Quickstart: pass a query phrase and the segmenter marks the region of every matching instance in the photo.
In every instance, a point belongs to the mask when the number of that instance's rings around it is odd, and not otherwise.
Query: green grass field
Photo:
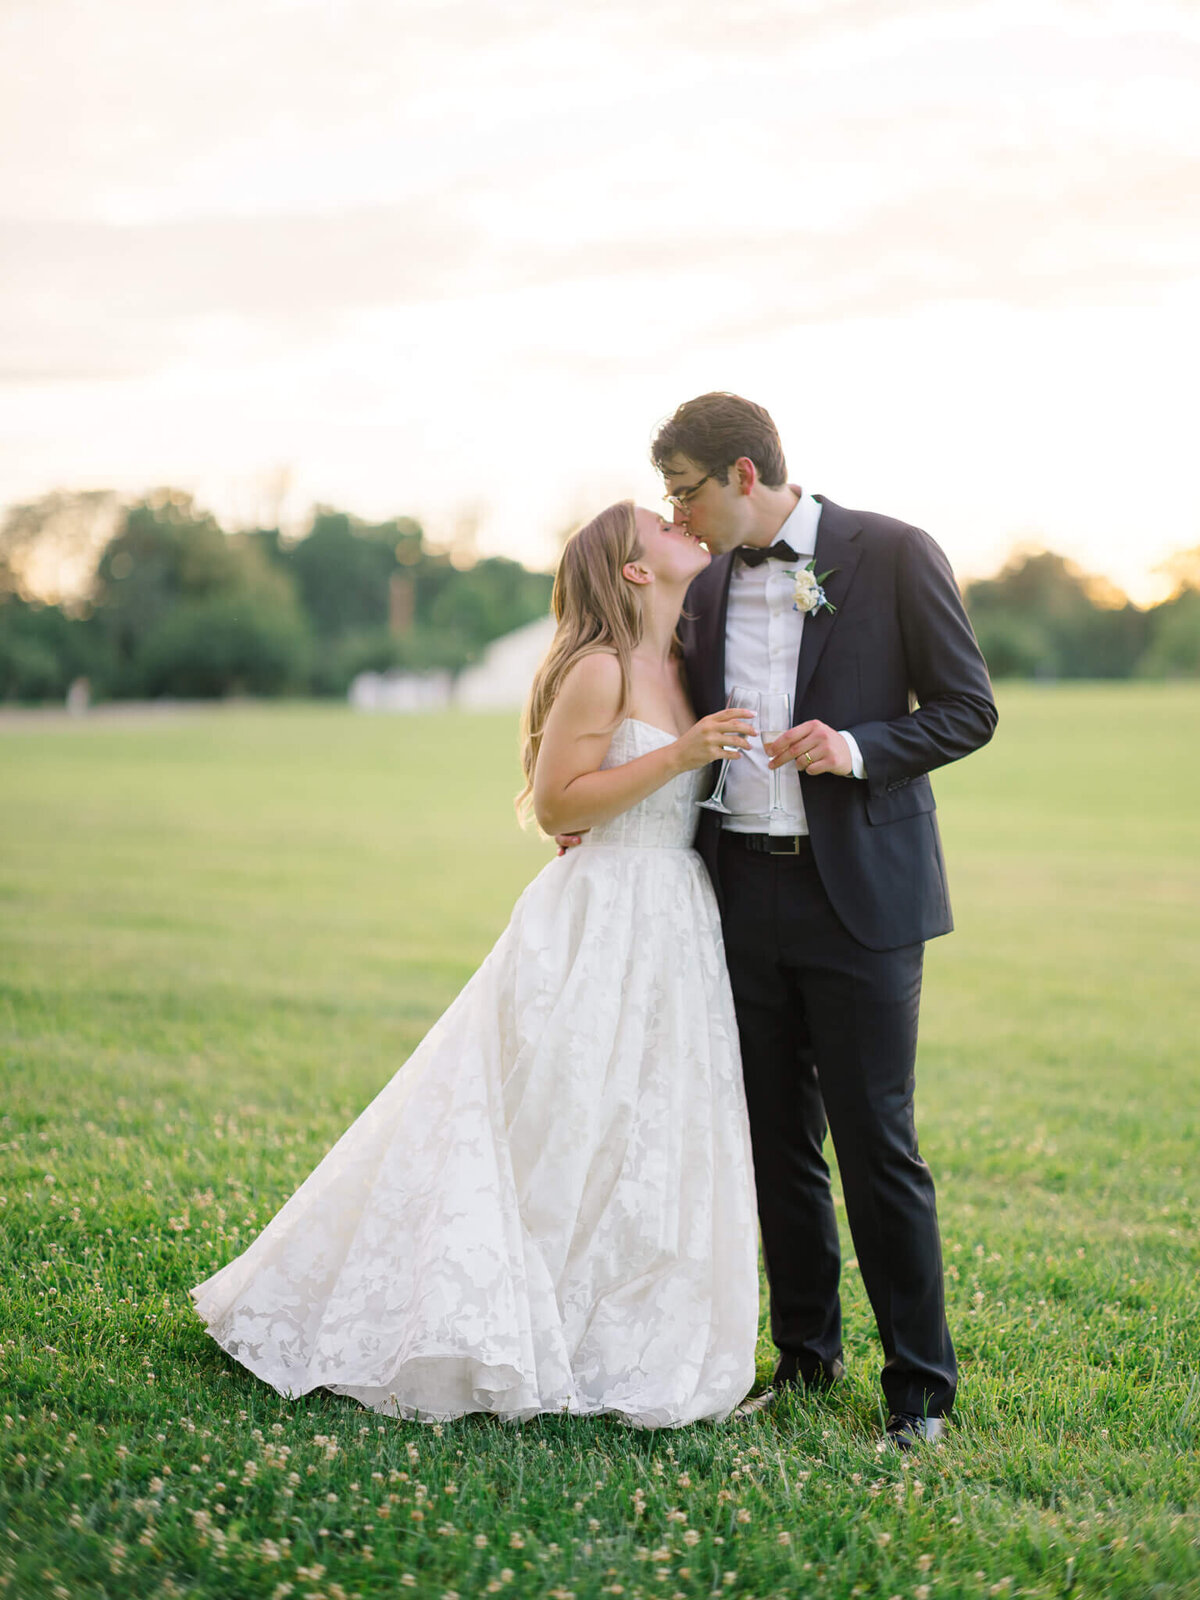
[[[0,1411],[0,1593],[25,1597],[227,1597],[658,1596],[1195,1596],[1200,1593],[1200,1178],[1196,1000],[1200,965],[1200,689],[1123,686],[1007,690],[995,743],[936,779],[959,931],[928,949],[917,1102],[922,1144],[939,1184],[951,1318],[963,1370],[956,1427],[942,1448],[905,1460],[877,1453],[879,1350],[856,1270],[844,1275],[850,1380],[834,1395],[727,1425],[645,1435],[608,1421],[548,1420],[515,1429],[475,1419],[435,1429],[380,1419],[328,1394],[287,1403],[234,1366],[203,1333],[185,1291],[241,1248],[394,1071],[486,951],[549,848],[514,825],[515,725],[505,717],[363,718],[339,708],[236,709],[58,723],[17,717],[0,724]]]

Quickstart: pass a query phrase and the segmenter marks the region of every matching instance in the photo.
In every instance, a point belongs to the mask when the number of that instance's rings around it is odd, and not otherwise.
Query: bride
[[[675,628],[688,584],[710,557],[684,530],[626,501],[604,511],[567,542],[554,585],[555,639],[532,687],[522,730],[523,796],[546,833],[587,831],[583,846],[548,864],[525,890],[493,951],[421,1044],[244,1253],[191,1291],[197,1311],[222,1349],[284,1395],[325,1387],[385,1413],[433,1422],[480,1411],[515,1421],[541,1413],[612,1414],[647,1428],[727,1417],[753,1383],[758,1297],[756,1207],[736,1029],[713,890],[691,844],[705,768],[728,748],[747,749],[750,722],[735,710],[694,721],[681,678]]]

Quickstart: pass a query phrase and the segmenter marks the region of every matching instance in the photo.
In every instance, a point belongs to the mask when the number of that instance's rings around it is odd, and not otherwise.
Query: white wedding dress
[[[750,1148],[734,1016],[714,895],[692,841],[701,773],[684,773],[550,863],[525,890],[493,951],[417,1049],[244,1253],[191,1292],[197,1310],[221,1348],[284,1395],[325,1386],[379,1412],[434,1421],[479,1411],[518,1421],[540,1413],[611,1413],[648,1428],[724,1418],[753,1384],[758,1303],[757,1226]],[[662,729],[628,718],[617,727],[604,766],[618,765],[671,740]]]

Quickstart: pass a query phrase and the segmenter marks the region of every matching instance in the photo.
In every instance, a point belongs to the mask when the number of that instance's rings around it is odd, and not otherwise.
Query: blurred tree
[[[488,642],[548,613],[553,582],[551,575],[531,572],[518,563],[500,556],[478,561],[466,571],[455,572],[451,581],[445,582],[427,610],[430,624],[437,630],[445,630],[462,641],[463,665],[477,658]]]
[[[1151,677],[1200,677],[1200,587],[1187,583],[1171,599],[1155,608],[1150,615],[1150,643],[1138,666],[1139,675]]]
[[[109,539],[121,517],[121,506],[115,491],[95,491],[54,491],[34,501],[11,507],[0,522],[0,595],[13,594],[45,603],[62,605],[73,615],[85,609],[100,550]]]
[[[239,535],[227,536],[210,514],[198,508],[190,494],[164,489],[128,507],[121,526],[100,555],[94,589],[94,611],[109,646],[111,691],[118,696],[157,694],[194,695],[237,691],[273,693],[301,685],[309,660],[308,628],[287,573],[272,565],[261,544]],[[212,671],[200,667],[205,625],[212,628]]]
[[[1129,677],[1146,645],[1148,635],[1146,615],[1110,584],[1082,573],[1072,562],[1052,552],[1017,552],[995,578],[973,582],[965,590],[965,602],[991,670],[998,678],[1006,675],[1079,678]]]
[[[307,535],[288,547],[273,530],[260,530],[253,536],[273,561],[295,576],[297,589],[319,635],[311,682],[316,693],[341,695],[360,670],[457,670],[476,659],[490,640],[547,612],[553,579],[504,558],[489,558],[461,568],[447,551],[429,549],[419,523],[405,517],[371,525],[331,508],[319,508]]]
[[[316,695],[341,697],[345,695],[354,678],[364,671],[385,672],[404,666],[402,641],[386,627],[352,629],[335,639],[318,640],[310,676],[310,688]]]
[[[237,694],[271,696],[305,690],[310,666],[311,634],[301,610],[285,584],[216,592],[202,598],[183,600],[160,618],[139,646],[136,665],[143,694],[187,698],[217,698]]]
[[[293,575],[303,605],[320,637],[333,638],[356,628],[386,625],[389,617],[389,578],[401,567],[412,567],[428,559],[423,550],[421,527],[410,519],[397,519],[380,524],[367,524],[343,512],[324,507],[316,510],[309,532],[291,547],[280,545],[277,536],[274,558]]]
[[[185,599],[199,599],[237,583],[237,557],[214,517],[196,507],[191,495],[165,488],[128,507],[120,527],[100,555],[92,599],[112,650],[114,694],[123,695],[146,693],[138,659],[143,644],[170,612]]]
[[[312,690],[317,694],[343,696],[358,673],[366,671],[384,672],[394,670],[418,672],[447,671],[457,673],[469,658],[470,644],[459,634],[446,629],[417,624],[401,635],[382,628],[353,630],[320,646],[311,677]]]
[[[1173,554],[1156,569],[1172,578],[1174,586],[1172,599],[1185,589],[1200,590],[1200,546],[1194,546]]]
[[[977,609],[968,602],[977,639],[993,679],[1049,675],[1050,665],[1054,658],[1053,641],[1040,620],[1004,610],[997,606]]]
[[[1122,597],[1123,604],[1094,604],[1090,612],[1082,613],[1068,636],[1068,658],[1071,668],[1063,675],[1100,679],[1128,678],[1133,675],[1147,646],[1150,635],[1149,614]]]
[[[0,700],[34,702],[62,698],[75,677],[88,677],[94,684],[104,680],[104,646],[93,621],[66,613],[61,607],[30,601],[12,593],[0,595]]]

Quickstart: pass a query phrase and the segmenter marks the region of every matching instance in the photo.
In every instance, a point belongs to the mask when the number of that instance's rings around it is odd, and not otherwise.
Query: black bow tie
[[[785,541],[778,541],[768,548],[749,546],[738,547],[737,554],[748,567],[756,567],[768,559],[784,561],[796,564],[801,560],[799,556]]]

